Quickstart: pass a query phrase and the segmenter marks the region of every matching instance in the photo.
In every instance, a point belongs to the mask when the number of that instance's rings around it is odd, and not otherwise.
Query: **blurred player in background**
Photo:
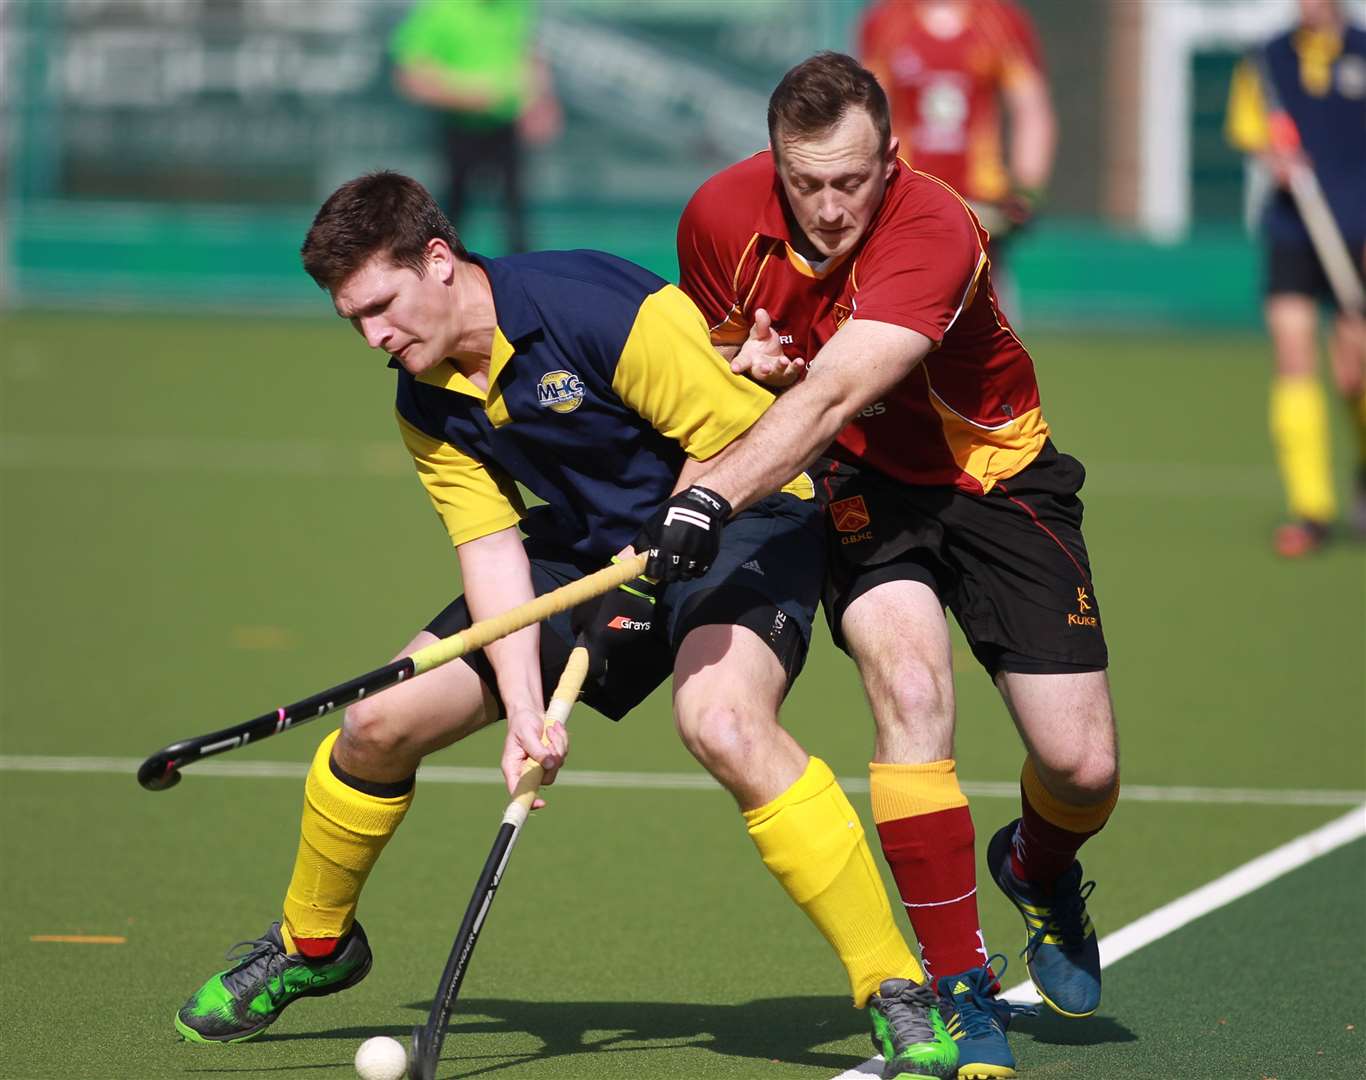
[[[974,824],[955,770],[952,653],[944,606],[951,607],[977,658],[994,680],[1026,745],[1020,817],[996,830],[987,849],[992,877],[1025,917],[1030,974],[1046,1001],[1062,1015],[1087,1016],[1099,1006],[1101,967],[1077,850],[1106,824],[1118,798],[1118,765],[1104,635],[1081,527],[1082,465],[1053,446],[1041,409],[1033,362],[996,302],[982,227],[950,186],[899,161],[885,97],[875,78],[848,56],[823,52],[788,72],[769,99],[770,147],[707,180],[684,210],[678,236],[681,287],[697,302],[733,367],[766,379],[799,376],[760,420],[652,518],[642,534],[652,550],[650,574],[687,575],[706,569],[729,511],[767,494],[786,470],[808,466],[827,447],[831,460],[816,470],[818,496],[826,503],[829,564],[824,606],[833,637],[855,659],[877,723],[869,790],[880,839],[959,1048],[961,1077],[1011,1077],[1015,1063],[1004,1032],[1012,1010],[996,997],[1001,965],[988,955],[977,914]]]
[[[1311,166],[1360,277],[1366,264],[1366,30],[1347,23],[1337,0],[1300,0],[1300,25],[1270,41],[1235,69],[1226,128],[1232,144],[1257,158],[1277,184],[1260,217],[1266,264],[1264,311],[1276,358],[1270,398],[1271,433],[1286,493],[1290,520],[1275,531],[1274,546],[1279,555],[1294,558],[1315,552],[1324,542],[1337,515],[1330,460],[1327,405],[1318,374],[1320,304],[1336,309],[1327,345],[1334,379],[1351,415],[1359,453],[1350,525],[1358,536],[1366,537],[1366,335],[1361,314],[1341,310],[1289,188],[1291,170],[1299,161]],[[1278,101],[1299,139],[1275,139],[1267,101]]]
[[[398,90],[412,101],[437,111],[441,119],[443,153],[449,182],[445,209],[458,228],[463,221],[472,179],[490,178],[503,204],[506,249],[514,252],[528,250],[523,180],[523,143],[537,145],[555,137],[563,126],[548,67],[535,53],[535,4],[530,0],[419,0],[395,31],[391,43]]]
[[[544,701],[580,632],[597,664],[583,698],[614,720],[623,716],[673,673],[676,724],[687,747],[736,799],[750,837],[779,883],[830,942],[846,969],[856,1006],[869,1006],[876,1042],[888,1048],[888,1075],[952,1077],[959,1057],[930,986],[896,924],[857,816],[825,762],[809,756],[778,724],[778,709],[804,661],[823,574],[824,545],[811,479],[804,475],[737,518],[709,575],[665,587],[644,578],[349,707],[341,730],[324,737],[306,780],[301,842],[281,917],[232,967],[211,977],[176,1016],[177,1029],[191,1041],[237,1041],[258,1035],[297,997],[343,991],[370,970],[370,948],[354,914],[367,877],[410,806],[421,758],[506,716],[503,768],[511,791],[528,757],[537,758],[552,781],[567,752],[567,731],[557,723],[541,743]],[[773,394],[733,372],[713,348],[700,311],[679,289],[631,263],[595,251],[547,252],[488,259],[468,253],[425,189],[397,173],[377,173],[344,184],[320,209],[303,247],[305,267],[370,346],[388,353],[396,372],[398,425],[424,485],[455,546],[466,590],[414,637],[405,654],[583,576],[629,548],[646,514],[763,414]],[[517,483],[545,501],[526,510]]]
[[[1058,132],[1040,45],[1028,15],[1010,0],[879,0],[866,10],[859,33],[861,62],[878,77],[889,98],[893,131],[900,144],[900,154],[915,168],[943,179],[968,199],[991,236],[992,277],[999,296],[1011,300],[1004,258],[1007,237],[1031,220],[1051,178]]]

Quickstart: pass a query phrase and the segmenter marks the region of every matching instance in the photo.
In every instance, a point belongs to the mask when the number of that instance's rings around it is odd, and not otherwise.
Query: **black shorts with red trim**
[[[906,485],[872,470],[840,462],[823,462],[816,476],[818,497],[826,510],[829,568],[823,599],[827,620],[836,643],[848,652],[840,627],[844,613],[855,600],[881,583],[900,580],[921,581],[953,612],[976,657],[993,678],[1000,671],[1028,673],[1066,673],[1105,670],[1108,654],[1082,530],[1083,507],[1078,495],[1086,474],[1079,460],[1057,451],[1049,441],[1035,461],[985,495],[972,495],[950,487]]]

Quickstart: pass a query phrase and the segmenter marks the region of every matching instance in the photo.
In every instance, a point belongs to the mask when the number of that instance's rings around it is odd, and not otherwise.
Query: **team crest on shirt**
[[[852,313],[852,307],[836,302],[833,306],[833,312],[836,329],[840,328],[850,317]]]
[[[1358,100],[1366,96],[1366,61],[1357,56],[1349,56],[1341,58],[1337,65],[1336,75],[1337,87],[1342,96],[1354,100]]]
[[[561,414],[571,412],[578,408],[584,396],[584,387],[580,378],[570,371],[559,369],[541,375],[537,388],[537,405]]]

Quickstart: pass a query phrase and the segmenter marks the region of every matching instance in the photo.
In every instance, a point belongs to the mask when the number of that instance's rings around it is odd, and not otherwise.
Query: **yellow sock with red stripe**
[[[766,866],[831,944],[847,971],[855,1006],[862,1008],[885,978],[907,978],[920,983],[925,977],[894,921],[882,882],[870,853],[861,824],[827,764],[813,756],[801,777],[788,789],[767,805],[744,813],[747,829]]]
[[[932,979],[986,965],[988,957],[980,927],[976,894],[975,833],[967,801],[960,788],[953,759],[920,764],[869,763],[872,810],[883,850],[920,945],[922,963]]]
[[[300,842],[292,877],[285,897],[282,933],[287,950],[310,956],[327,956],[352,925],[359,896],[368,876],[390,837],[394,834],[413,800],[412,783],[374,786],[407,789],[403,794],[383,796],[361,790],[341,778],[331,763],[331,751],[340,732],[333,732],[320,743],[306,780]]]
[[[1102,829],[1111,815],[1119,797],[1118,780],[1107,799],[1099,803],[1082,806],[1070,805],[1058,799],[1043,786],[1031,758],[1026,758],[1021,775],[1022,813],[1011,855],[1012,870],[1018,878],[1046,888],[1070,867],[1083,843]]]
[[[1336,503],[1332,483],[1326,396],[1318,379],[1313,376],[1295,377],[1277,376],[1272,382],[1270,402],[1270,423],[1277,461],[1286,493],[1289,512],[1293,518],[1323,523],[1333,520],[1336,515]]]

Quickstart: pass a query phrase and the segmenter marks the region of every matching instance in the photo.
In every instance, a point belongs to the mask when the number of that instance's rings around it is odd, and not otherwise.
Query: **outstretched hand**
[[[754,380],[770,387],[782,388],[800,381],[806,373],[806,362],[804,358],[789,358],[783,350],[780,335],[773,329],[771,317],[764,308],[755,310],[755,320],[744,343],[731,362],[732,372],[747,375]]]

